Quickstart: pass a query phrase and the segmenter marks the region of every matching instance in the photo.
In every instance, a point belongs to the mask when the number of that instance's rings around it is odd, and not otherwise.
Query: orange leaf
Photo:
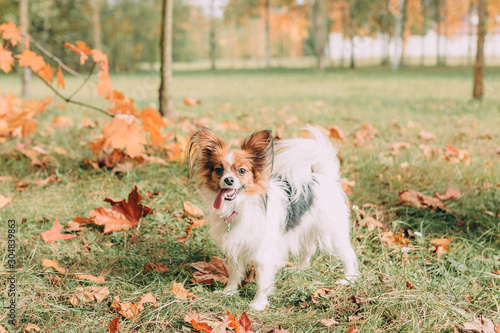
[[[149,262],[145,264],[144,268],[144,272],[147,273],[152,270],[153,270],[158,273],[164,273],[168,271],[169,269],[169,267],[161,263],[157,262]]]
[[[108,71],[107,70],[103,70],[101,66],[101,70],[98,73],[98,83],[96,86],[98,93],[98,95],[107,99],[111,99],[113,94],[113,90],[112,88],[110,76]]]
[[[58,272],[62,274],[64,274],[66,273],[66,269],[58,266],[58,260],[56,260],[42,259],[42,266],[45,268],[53,268]]]
[[[224,260],[218,257],[213,256],[212,260],[213,261],[209,263],[201,261],[199,262],[192,263],[189,265],[199,271],[193,273],[193,279],[191,280],[193,283],[208,284],[212,285],[215,280],[225,285],[228,281],[228,269],[226,264]]]
[[[36,53],[30,50],[24,50],[21,54],[14,56],[18,59],[20,67],[21,66],[25,66],[29,67],[36,73],[45,65],[45,61],[44,61],[43,57],[36,55]]]
[[[81,275],[76,275],[75,278],[78,279],[85,280],[93,282],[101,283],[105,282],[105,277],[101,275],[98,276],[86,274],[79,274]]]
[[[406,206],[410,206],[420,208],[428,208],[434,210],[438,209],[446,211],[446,205],[442,203],[439,199],[425,196],[425,195],[417,191],[413,190],[406,190],[399,193],[400,199],[398,203]]]
[[[450,199],[459,197],[461,194],[459,190],[452,188],[447,188],[445,193],[444,195],[440,195],[440,194],[436,192],[436,197],[440,200],[448,200]]]
[[[212,327],[205,323],[199,323],[192,319],[190,323],[192,324],[193,328],[201,331],[207,333],[211,333],[213,329]]]
[[[0,46],[0,69],[6,73],[10,72],[12,67],[14,64],[14,59],[12,56],[12,52],[6,49],[5,50],[1,44]]]
[[[151,209],[141,204],[142,198],[137,190],[137,186],[135,186],[128,197],[128,202],[124,199],[120,201],[114,201],[113,199],[107,198],[103,201],[111,203],[112,209],[102,208],[98,208],[89,212],[89,216],[94,217],[93,223],[97,225],[104,225],[104,233],[107,234],[120,230],[127,230],[138,225],[141,217],[143,217],[154,212]]]
[[[185,97],[183,100],[184,104],[187,106],[196,106],[197,104],[201,104],[201,100],[195,98]]]
[[[61,68],[61,66],[58,67],[57,76],[57,88],[65,89],[65,83],[63,74]]]
[[[119,324],[119,317],[115,317],[108,325],[108,332],[111,333],[118,333],[118,332],[120,329],[121,328]]]
[[[62,128],[71,127],[73,124],[73,120],[71,117],[67,116],[58,116],[54,118],[52,124],[54,128]]]
[[[239,323],[231,312],[226,313],[228,314],[230,321],[228,325],[230,327],[234,329],[236,333],[239,333],[241,328],[239,324]]]
[[[334,125],[333,126],[329,126],[328,129],[330,133],[330,136],[333,138],[339,139],[340,141],[344,142],[347,140],[342,131],[338,126]]]
[[[146,107],[140,112],[139,117],[143,120],[142,125],[145,131],[150,132],[150,138],[152,145],[158,146],[162,146],[166,140],[161,136],[160,127],[167,127],[163,119],[157,110],[150,108]]]
[[[126,303],[119,303],[119,296],[115,296],[112,303],[111,308],[117,311],[127,319],[131,319],[138,315],[142,310],[144,306],[143,305],[147,303],[155,303],[157,302],[154,296],[149,292],[145,296],[141,296],[137,302],[133,303],[128,302]]]
[[[0,32],[2,33],[2,37],[7,40],[10,40],[13,46],[14,45],[15,46],[22,38],[21,34],[21,30],[11,21],[7,21],[9,22],[0,25]]]
[[[175,282],[174,281],[172,290],[170,292],[174,293],[175,294],[177,299],[187,299],[194,296],[190,291],[184,288],[182,283],[177,283]]]
[[[88,58],[88,54],[90,54],[90,48],[87,47],[85,43],[81,41],[77,41],[76,43],[77,45],[76,46],[72,44],[65,42],[64,47],[69,49],[79,55],[80,55],[80,65],[86,64],[85,63]],[[81,46],[82,47],[84,48],[82,50]]]
[[[58,218],[56,217],[53,227],[51,229],[41,233],[41,237],[44,241],[52,243],[55,243],[55,240],[61,240],[59,239],[66,240],[71,239],[77,237],[77,235],[71,234],[61,234],[61,231],[63,227],[59,224]]]
[[[382,240],[386,246],[395,246],[406,247],[410,245],[410,241],[401,234],[393,234],[391,230],[386,232],[382,232],[380,235]]]
[[[245,312],[243,312],[240,317],[239,320],[240,325],[243,327],[245,333],[246,332],[252,332],[251,327],[251,322],[249,318]]]
[[[109,296],[109,291],[108,287],[104,286],[93,286],[85,287],[78,286],[74,294],[68,299],[68,303],[69,303],[76,307],[83,303],[84,304],[91,302],[95,302],[100,303]]]
[[[44,64],[40,70],[39,69],[38,75],[48,83],[51,84],[53,81],[53,71],[50,65],[48,64]]]
[[[144,132],[134,116],[130,115],[124,115],[120,116],[117,116],[113,118],[112,122],[106,123],[102,131],[107,140],[106,143],[112,147],[118,149],[125,149],[125,152],[131,157],[136,157],[144,153],[144,145],[147,143]]]
[[[182,205],[183,207],[184,214],[185,216],[194,217],[203,217],[203,211],[199,208],[188,201],[183,201]]]

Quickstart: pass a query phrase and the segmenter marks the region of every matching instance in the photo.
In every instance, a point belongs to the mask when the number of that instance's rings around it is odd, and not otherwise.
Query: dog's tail
[[[333,146],[328,137],[312,126],[307,126],[305,129],[309,132],[309,138],[299,138],[276,141],[276,152],[273,170],[273,173],[287,180],[296,187],[294,195],[299,196],[302,188],[307,188],[307,184],[313,179],[313,173],[320,174],[335,182],[339,181],[339,161],[337,157],[338,152],[337,148]]]

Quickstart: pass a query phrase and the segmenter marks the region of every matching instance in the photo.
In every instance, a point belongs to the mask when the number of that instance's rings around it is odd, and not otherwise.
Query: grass
[[[0,193],[15,200],[0,211],[0,234],[3,272],[7,271],[6,220],[14,218],[17,223],[17,318],[23,328],[29,323],[36,324],[46,332],[103,332],[117,313],[109,307],[114,295],[122,301],[135,302],[149,290],[161,304],[158,308],[148,306],[132,321],[120,319],[121,332],[127,332],[139,324],[154,321],[170,322],[169,326],[151,324],[137,328],[133,332],[189,332],[193,327],[182,320],[189,309],[220,318],[229,311],[238,316],[245,311],[250,317],[254,331],[268,332],[281,326],[291,332],[344,332],[353,324],[362,332],[451,332],[480,313],[497,324],[500,320],[500,279],[492,271],[500,269],[500,226],[498,214],[500,198],[499,150],[500,96],[494,93],[500,86],[500,70],[491,68],[486,77],[487,96],[482,103],[470,101],[472,79],[467,69],[410,69],[395,73],[376,68],[367,68],[355,71],[333,70],[321,75],[309,70],[175,72],[174,102],[181,126],[170,124],[168,129],[187,137],[190,129],[186,124],[196,124],[201,120],[231,140],[263,128],[269,128],[285,137],[298,136],[303,125],[339,126],[349,139],[340,145],[343,176],[356,181],[350,203],[359,206],[370,202],[378,207],[364,209],[385,224],[383,230],[408,233],[420,232],[422,236],[411,237],[411,251],[405,254],[398,246],[385,247],[377,230],[368,230],[353,221],[352,238],[362,274],[358,283],[341,287],[334,282],[343,274],[338,259],[317,253],[309,270],[282,269],[279,274],[269,310],[261,312],[252,311],[247,305],[255,293],[255,284],[247,284],[238,297],[227,297],[213,292],[222,286],[192,285],[190,263],[222,255],[208,235],[208,226],[195,229],[185,244],[175,242],[187,225],[186,220],[174,217],[184,199],[200,205],[200,199],[187,177],[186,166],[174,163],[164,166],[144,163],[124,173],[87,168],[81,159],[92,156],[82,144],[97,134],[106,118],[101,114],[71,105],[61,108],[57,99],[49,109],[38,117],[39,129],[32,141],[51,153],[52,158],[46,168],[32,167],[28,159],[15,149],[16,139],[4,140],[0,157],[0,175],[10,175],[16,179],[34,181],[56,173],[63,182],[17,191],[11,181],[2,182]],[[77,238],[52,244],[43,242],[38,235],[52,226],[56,216],[63,224],[77,216],[87,216],[91,209],[108,205],[102,201],[105,197],[125,198],[136,183],[141,193],[159,191],[162,195],[143,201],[156,212],[142,220],[137,236],[137,244],[131,244],[133,230],[104,235],[99,228],[89,227]],[[430,196],[437,192],[443,193],[448,186],[459,189],[463,195],[447,202],[449,212],[436,212],[403,206],[398,203],[398,192],[411,188]],[[113,76],[114,86],[136,100],[139,108],[156,103],[157,79],[152,74],[140,74]],[[78,286],[100,285],[73,278],[78,273],[104,275],[111,295],[103,302],[74,307],[66,302]],[[433,149],[444,149],[447,143],[471,153],[471,164],[446,162],[437,155],[426,157],[419,148],[419,133],[423,130],[434,134],[436,138],[426,143]],[[372,124],[378,131],[374,139],[358,147],[353,146],[353,134],[365,123]],[[170,291],[174,281],[180,282],[199,298],[192,301],[179,301]],[[455,237],[449,245],[449,252],[439,257],[429,250],[431,239]],[[50,131],[53,117],[67,114],[75,120],[73,127]],[[143,273],[143,265],[149,261],[159,261],[170,267],[166,274]],[[41,266],[42,259],[58,259],[66,274],[53,273]],[[78,99],[102,106],[91,85],[78,94]],[[19,90],[17,77],[7,76],[0,84],[3,93]],[[99,124],[96,129],[80,129],[77,124],[84,117],[90,117]],[[34,97],[41,98],[51,93],[36,81],[31,88]],[[393,142],[408,142],[411,146],[395,156],[390,153]],[[331,288],[334,292],[312,303],[311,296],[319,288]],[[184,106],[181,99],[186,96],[200,98],[203,102],[195,107]],[[220,126],[224,120],[240,124],[241,130],[224,129]],[[327,328],[319,320],[332,317],[339,323]],[[59,276],[65,284],[51,285],[49,274]],[[69,153],[63,157],[52,150],[60,145]],[[16,332],[3,318],[0,323],[11,332]],[[226,103],[232,104],[228,111],[216,108]],[[69,91],[79,83],[68,79]],[[5,307],[7,299],[4,292],[0,300]],[[351,296],[367,300],[356,303]]]

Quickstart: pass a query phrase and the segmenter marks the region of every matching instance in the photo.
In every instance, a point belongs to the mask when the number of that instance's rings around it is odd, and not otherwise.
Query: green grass
[[[394,73],[374,67],[355,71],[333,70],[321,75],[309,70],[253,70],[209,72],[176,72],[174,80],[174,103],[180,123],[197,124],[202,117],[214,129],[229,139],[240,138],[258,129],[269,128],[285,137],[298,136],[303,125],[339,126],[349,139],[340,146],[343,176],[356,181],[349,203],[361,206],[366,203],[376,204],[379,209],[365,208],[393,232],[420,232],[424,236],[411,238],[412,250],[405,255],[399,247],[386,247],[381,241],[377,230],[370,230],[353,223],[352,238],[362,274],[358,283],[339,287],[335,282],[343,273],[338,259],[317,253],[309,270],[282,269],[279,274],[269,310],[256,312],[247,307],[255,292],[255,284],[247,284],[238,297],[227,297],[213,292],[222,286],[192,285],[190,263],[222,255],[208,235],[208,226],[195,229],[185,244],[175,243],[188,223],[175,217],[184,199],[200,205],[200,198],[187,178],[187,167],[174,163],[164,166],[144,163],[125,173],[90,169],[81,160],[91,155],[82,144],[98,134],[106,118],[102,114],[71,105],[60,108],[58,99],[38,118],[40,131],[32,136],[34,143],[49,151],[52,158],[45,168],[31,166],[30,161],[14,148],[18,139],[5,139],[0,154],[0,175],[10,175],[16,179],[34,181],[56,173],[63,181],[21,191],[10,181],[0,183],[0,194],[14,198],[14,202],[0,210],[0,234],[3,272],[7,270],[6,221],[13,218],[17,220],[17,284],[18,300],[17,317],[23,327],[30,323],[40,326],[44,332],[103,332],[117,313],[109,307],[113,296],[120,296],[121,301],[134,302],[150,290],[162,306],[155,308],[147,305],[138,317],[130,321],[121,319],[122,333],[148,321],[168,321],[171,326],[151,325],[139,327],[133,332],[189,332],[193,328],[182,319],[189,309],[220,318],[229,311],[238,316],[245,311],[250,317],[254,331],[267,332],[280,326],[291,332],[344,332],[354,323],[361,332],[451,332],[480,313],[497,324],[500,320],[500,279],[491,272],[500,268],[499,172],[500,112],[500,69],[490,69],[486,79],[486,99],[481,103],[471,101],[472,80],[469,69],[410,69]],[[87,216],[91,209],[108,205],[102,201],[105,197],[125,198],[136,183],[141,193],[159,191],[162,195],[143,201],[156,212],[142,220],[137,236],[137,244],[132,244],[133,230],[104,235],[99,227],[89,227],[77,238],[52,244],[43,242],[38,235],[52,226],[56,216],[63,224],[77,216]],[[156,74],[114,75],[114,87],[132,97],[140,108],[156,103],[157,83]],[[463,195],[447,202],[449,212],[436,212],[401,206],[398,202],[398,192],[411,188],[430,196],[437,192],[443,193],[448,186],[459,189]],[[75,307],[66,301],[79,285],[87,286],[95,283],[72,279],[78,273],[104,275],[111,294],[106,301]],[[434,140],[427,142],[431,147],[444,149],[447,143],[471,153],[472,163],[452,163],[437,156],[426,157],[421,154],[419,134],[422,130],[435,134]],[[49,271],[41,266],[42,259],[58,259],[67,274],[49,273],[62,277],[63,285],[54,287],[48,279]],[[365,123],[371,123],[378,131],[377,136],[360,147],[353,146],[353,135]],[[449,252],[439,258],[429,250],[431,239],[454,236]],[[169,291],[174,281],[180,282],[198,297],[192,301],[178,301]],[[49,132],[52,121],[56,115],[70,115],[76,121],[73,127]],[[159,261],[171,267],[166,274],[143,273],[143,265],[149,261]],[[78,94],[77,99],[105,107],[90,85]],[[19,90],[17,77],[7,75],[0,83],[2,93]],[[78,129],[79,119],[88,116],[99,123],[96,129]],[[314,304],[310,296],[319,288],[330,288],[336,290]],[[390,154],[393,142],[407,142],[412,145],[397,156]],[[41,83],[34,81],[32,95],[38,98],[51,94]],[[181,99],[186,96],[200,98],[203,102],[195,107],[184,106]],[[222,121],[238,122],[243,129],[237,131],[220,129]],[[190,127],[170,124],[168,130],[187,137]],[[331,317],[340,323],[327,328],[319,322]],[[62,157],[51,150],[63,146],[69,154]],[[351,296],[366,298],[368,302],[358,305],[352,301]],[[68,91],[78,86],[77,80],[68,79]],[[231,102],[232,109],[221,111],[216,107]],[[8,297],[3,291],[0,301],[4,307]],[[349,322],[349,316],[360,316],[359,322]],[[12,332],[16,331],[2,319],[1,324]],[[410,162],[407,169],[400,168],[403,162]],[[416,288],[407,288],[407,280]],[[409,128],[410,121],[418,124]]]

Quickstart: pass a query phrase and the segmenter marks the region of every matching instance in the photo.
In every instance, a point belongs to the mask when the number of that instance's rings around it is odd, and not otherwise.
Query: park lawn
[[[360,262],[361,277],[355,284],[344,287],[335,283],[343,275],[340,261],[317,252],[309,270],[299,271],[291,267],[280,271],[268,311],[257,312],[247,307],[256,290],[254,283],[247,284],[238,296],[229,297],[213,292],[222,288],[217,282],[212,286],[193,284],[190,263],[211,260],[212,256],[223,256],[208,235],[208,226],[196,227],[184,243],[177,241],[188,224],[180,215],[184,199],[202,207],[184,164],[141,164],[125,172],[102,169],[96,170],[83,163],[83,158],[93,158],[84,145],[99,133],[106,116],[78,106],[64,105],[56,97],[51,107],[38,117],[39,129],[32,141],[49,152],[48,165],[42,168],[30,165],[30,160],[14,148],[19,140],[6,139],[0,153],[0,175],[11,175],[14,180],[35,181],[56,173],[62,181],[18,191],[12,180],[1,182],[0,193],[14,201],[0,210],[1,225],[2,271],[6,272],[6,251],[7,219],[15,219],[17,223],[17,317],[22,327],[35,323],[45,332],[103,332],[115,316],[121,317],[109,304],[118,295],[121,302],[134,302],[150,291],[157,300],[158,306],[147,305],[133,320],[120,319],[121,332],[127,332],[141,323],[154,321],[169,322],[168,326],[159,323],[140,326],[133,332],[190,332],[194,328],[183,320],[188,311],[196,311],[219,321],[229,311],[237,317],[246,311],[254,331],[267,332],[280,327],[290,332],[344,332],[353,325],[361,332],[449,332],[480,315],[496,323],[500,322],[500,217],[500,95],[494,93],[500,88],[500,69],[493,69],[486,75],[486,99],[481,103],[471,101],[472,81],[469,69],[408,69],[395,73],[380,68],[367,68],[354,71],[332,69],[322,75],[306,69],[184,72],[174,73],[174,103],[179,120],[169,123],[166,131],[173,131],[181,138],[188,137],[192,124],[204,123],[229,139],[236,139],[267,127],[283,137],[299,136],[304,125],[339,126],[347,141],[335,140],[340,149],[343,177],[352,182],[349,201],[383,224],[381,228],[367,228],[354,211],[353,216],[352,240]],[[105,235],[100,227],[88,227],[74,239],[45,243],[38,235],[52,227],[56,216],[63,225],[77,216],[87,217],[91,209],[108,206],[104,198],[125,198],[136,184],[141,194],[159,192],[159,196],[143,199],[143,203],[156,211],[143,219],[137,231],[137,243],[133,244],[134,229]],[[114,87],[135,99],[138,108],[155,105],[158,82],[156,75],[148,73],[113,76]],[[459,189],[461,196],[446,201],[447,211],[416,208],[400,205],[398,193],[404,190],[417,190],[429,196],[445,192],[447,188]],[[93,302],[75,307],[67,303],[77,286],[108,286],[111,295],[100,303]],[[79,92],[76,98],[105,108],[106,103],[97,97],[92,83]],[[377,133],[357,147],[354,143],[355,132],[370,123]],[[410,243],[388,245],[381,240],[381,232],[403,233]],[[171,292],[174,282],[183,283],[196,297],[181,301]],[[161,262],[170,268],[167,273],[143,272],[143,266],[149,261]],[[18,91],[18,77],[8,76],[0,82],[1,92]],[[440,238],[453,238],[446,253],[437,254],[430,241]],[[57,259],[67,271],[63,274],[41,267],[42,259]],[[61,115],[73,117],[73,125],[53,131],[52,120]],[[79,274],[104,275],[106,283],[96,283],[74,278]],[[39,82],[33,82],[32,95],[39,98],[52,94]],[[454,162],[444,159],[447,145],[463,152]],[[98,124],[92,129],[79,127],[82,117],[89,117]],[[185,106],[183,97],[199,98],[202,102],[196,106]],[[331,290],[323,297],[312,298],[313,293],[322,288]],[[78,86],[78,81],[67,79],[68,91]],[[333,318],[337,323],[327,327],[319,320]],[[397,153],[393,149],[394,143],[409,143]],[[51,284],[50,276],[60,276],[62,285]],[[435,135],[431,140],[421,139],[422,131]],[[54,147],[63,147],[68,154],[61,155],[54,151]],[[423,154],[424,144],[431,149],[430,157]],[[0,323],[9,330],[5,317]],[[164,152],[157,152],[156,157],[165,158]]]

